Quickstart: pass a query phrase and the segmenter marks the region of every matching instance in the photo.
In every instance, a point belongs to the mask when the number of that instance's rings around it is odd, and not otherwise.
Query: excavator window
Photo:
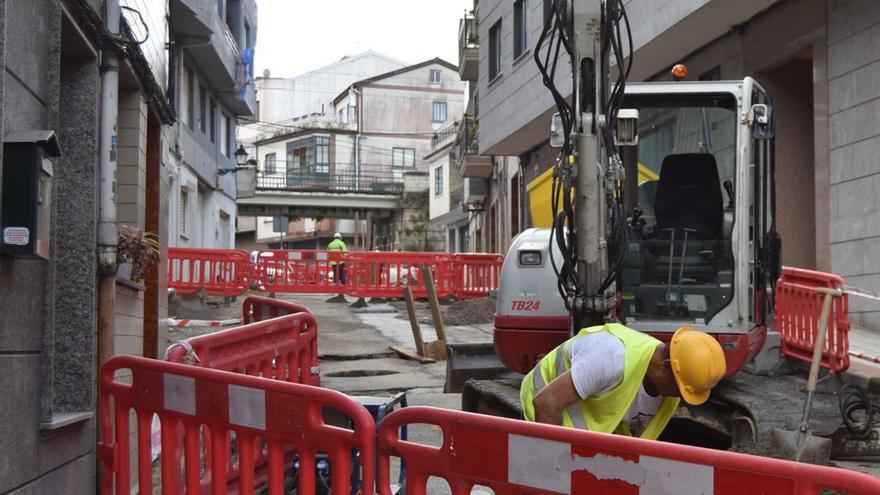
[[[734,285],[734,262],[731,246],[734,207],[731,184],[735,183],[737,111],[733,95],[642,95],[629,97],[623,107],[639,109],[639,207],[643,213],[638,222],[630,227],[627,253],[622,277],[623,311],[625,317],[645,320],[676,320],[692,323],[705,323],[732,300]]]

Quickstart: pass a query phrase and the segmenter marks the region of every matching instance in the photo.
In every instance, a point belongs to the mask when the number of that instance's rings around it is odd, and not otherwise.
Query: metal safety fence
[[[428,267],[432,272],[438,297],[455,297],[460,299],[484,297],[498,287],[503,256],[495,254],[460,254],[417,252],[347,252],[312,250],[264,250],[248,255],[242,251],[209,249],[169,248],[169,288],[185,293],[195,293],[201,290],[210,295],[230,296],[243,294],[250,288],[270,293],[340,293],[356,297],[401,297],[403,287],[409,287],[415,297],[426,297],[427,292],[421,268]]]
[[[453,495],[468,495],[476,488],[499,495],[530,495],[599,493],[611,495],[665,494],[764,495],[846,493],[850,495],[872,495],[880,493],[880,479],[853,471],[676,444],[592,432],[477,414],[426,407],[407,407],[389,414],[379,426],[379,463],[378,490],[380,495],[391,495],[390,474],[391,458],[399,458],[407,463],[407,495],[425,495],[429,477],[446,480]],[[399,435],[400,428],[416,424],[427,424],[439,428],[444,436],[440,447],[403,440]]]
[[[331,468],[331,492],[342,494],[351,493],[351,480],[362,475],[361,494],[368,495],[374,492],[373,470],[366,469],[354,474],[353,456],[358,456],[361,466],[372,466],[375,459],[375,423],[365,408],[347,396],[332,390],[218,370],[131,356],[117,356],[108,361],[101,370],[100,407],[101,438],[98,444],[98,458],[103,467],[100,494],[129,494],[136,483],[139,493],[231,493],[252,494],[264,484],[272,495],[287,493],[285,482],[296,478],[298,495],[316,494],[316,458],[326,454]],[[154,473],[151,454],[151,423],[154,415],[158,416],[161,426],[161,466]],[[353,427],[332,426],[324,421],[323,412],[331,409],[348,418]],[[138,444],[135,454],[131,454],[132,435]],[[136,428],[133,436],[130,432],[132,411]],[[238,475],[231,479],[228,471],[234,465]],[[262,469],[257,460],[262,457],[267,460]]]

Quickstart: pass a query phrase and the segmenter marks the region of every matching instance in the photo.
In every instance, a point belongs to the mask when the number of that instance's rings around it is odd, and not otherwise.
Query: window
[[[447,102],[433,102],[433,106],[432,119],[433,122],[445,122],[447,119]]]
[[[216,136],[216,102],[213,97],[210,97],[209,118],[208,127],[209,125],[209,134],[211,142],[215,142]]]
[[[441,71],[437,69],[431,69],[430,72],[430,82],[433,83],[440,83],[441,81]]]
[[[528,29],[527,0],[516,0],[514,3],[514,59],[518,59],[526,50],[528,46]]]
[[[314,172],[322,174],[329,174],[329,137],[315,137],[315,155]]]
[[[415,150],[412,148],[393,148],[392,155],[392,163],[394,167],[415,167]]]
[[[293,180],[304,175],[319,174],[329,174],[329,137],[321,136],[317,136],[286,143],[286,149],[288,168],[288,178]]]
[[[434,197],[441,196],[443,193],[443,172],[445,166],[441,165],[434,170]]]
[[[183,76],[182,99],[181,106],[184,111],[184,122],[190,129],[194,129],[194,122],[195,118],[194,109],[194,82],[192,70],[188,67],[184,66]]]
[[[501,21],[500,19],[490,28],[489,35],[489,81],[493,80],[500,75],[501,51]]]
[[[243,47],[243,51],[249,49],[251,45],[251,29],[249,24],[246,20],[244,23],[244,32]]]
[[[199,103],[200,119],[199,123],[201,132],[203,133],[207,133],[208,118],[207,117],[208,110],[207,99],[207,93],[205,87],[199,84]]]
[[[276,153],[270,153],[265,156],[265,174],[276,174]]]
[[[180,237],[186,238],[186,220],[187,198],[187,193],[185,189],[181,189],[179,194],[178,213],[178,232]]]
[[[553,6],[554,0],[543,0],[543,7],[544,25],[552,25],[553,20],[547,18],[551,16],[553,10]]]

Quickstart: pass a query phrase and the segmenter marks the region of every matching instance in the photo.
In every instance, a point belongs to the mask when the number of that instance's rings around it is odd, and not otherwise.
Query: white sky
[[[472,7],[474,0],[257,0],[258,16],[258,33],[255,62],[255,75],[261,75],[264,69],[270,69],[273,77],[292,77],[332,63],[347,55],[351,55],[371,49],[412,64],[438,56],[453,64],[458,64],[458,23],[465,10]]]

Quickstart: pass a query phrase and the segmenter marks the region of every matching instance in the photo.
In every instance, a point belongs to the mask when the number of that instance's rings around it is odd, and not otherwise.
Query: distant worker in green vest
[[[523,381],[520,394],[525,420],[596,431],[655,439],[662,433],[678,406],[680,398],[693,405],[703,404],[708,398],[711,390],[724,376],[726,369],[725,357],[718,341],[706,333],[689,328],[679,328],[668,345],[646,334],[613,323],[584,329],[543,357]]]
[[[331,259],[330,264],[333,269],[334,277],[334,281],[339,285],[344,285],[346,282],[346,268],[344,260],[339,262]],[[327,250],[329,251],[348,252],[347,246],[342,239],[341,233],[336,232],[332,241],[328,245]],[[345,301],[343,293],[339,293],[336,297],[336,299],[341,299],[343,303]]]

